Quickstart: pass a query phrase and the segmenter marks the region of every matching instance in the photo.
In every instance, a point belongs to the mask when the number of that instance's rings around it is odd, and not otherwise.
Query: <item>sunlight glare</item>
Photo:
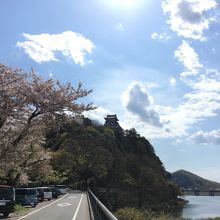
[[[106,0],[105,3],[112,7],[122,9],[131,9],[140,5],[143,0]]]

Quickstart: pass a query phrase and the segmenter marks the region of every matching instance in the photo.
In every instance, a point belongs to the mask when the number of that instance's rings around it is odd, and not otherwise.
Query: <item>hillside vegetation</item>
[[[173,173],[172,174],[172,181],[173,181],[180,186],[186,189],[191,188],[191,189],[196,188],[197,188],[201,189],[206,190],[214,188],[219,188],[220,190],[220,183],[214,182],[203,178],[190,172],[183,170],[179,170]]]
[[[175,203],[179,192],[177,187],[168,180],[170,176],[155,153],[153,147],[147,139],[138,135],[135,129],[125,130],[95,124],[82,116],[84,112],[96,108],[91,104],[80,103],[80,98],[84,98],[93,91],[84,89],[80,82],[75,88],[69,83],[63,84],[52,79],[46,80],[32,70],[29,74],[20,69],[13,68],[0,64],[0,183],[15,186],[34,186],[65,183],[76,189],[85,189],[89,186],[110,209],[115,210],[119,208],[129,207],[148,208],[163,207]]]
[[[56,173],[65,183],[70,184],[76,188],[84,188],[88,186],[94,190],[104,202],[107,205],[114,210],[120,207],[124,207],[128,206],[135,207],[152,207],[159,202],[164,203],[175,200],[179,192],[178,188],[169,181],[169,174],[165,169],[162,163],[155,153],[153,147],[148,140],[138,134],[135,129],[127,130],[115,129],[100,125],[93,125],[89,119],[81,119],[77,121],[73,119],[59,127],[52,126],[47,135],[47,143],[46,148],[55,151],[52,155],[51,164]]]

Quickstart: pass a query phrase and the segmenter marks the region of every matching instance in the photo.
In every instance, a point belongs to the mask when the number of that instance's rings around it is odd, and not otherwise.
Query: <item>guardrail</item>
[[[89,188],[88,191],[89,199],[91,204],[93,215],[93,219],[96,220],[119,220],[106,208],[92,192]]]

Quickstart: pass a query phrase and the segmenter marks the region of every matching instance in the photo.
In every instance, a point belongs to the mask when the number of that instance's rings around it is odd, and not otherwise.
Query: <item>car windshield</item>
[[[44,190],[43,192],[43,189],[38,188],[37,190],[39,194],[43,194]]]
[[[0,187],[0,200],[5,200],[3,199],[10,200],[13,198],[14,193],[13,192],[13,188],[7,187]]]
[[[44,188],[44,190],[43,188],[44,192],[51,192],[51,189],[49,188]]]
[[[19,196],[22,195],[24,196],[26,193],[26,189],[16,189],[16,196],[19,195]]]
[[[57,185],[57,188],[61,189],[65,189],[67,187],[64,185]]]
[[[16,189],[16,195],[22,196],[29,195],[36,195],[37,193],[35,189]]]
[[[26,194],[29,195],[36,195],[37,193],[35,189],[28,189]]]

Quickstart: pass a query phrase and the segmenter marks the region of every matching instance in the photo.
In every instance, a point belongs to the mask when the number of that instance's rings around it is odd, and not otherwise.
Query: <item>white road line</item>
[[[19,220],[21,220],[39,211],[45,208],[50,206],[59,201],[65,197],[69,195],[70,194],[67,194],[62,197],[53,202],[38,209],[30,213],[29,213],[26,215],[18,219]]]
[[[76,199],[78,197],[74,196],[70,196],[67,198],[72,199]]]
[[[83,198],[83,194],[82,194],[78,205],[74,215],[72,219],[73,220],[75,220],[77,216],[81,203]]]

